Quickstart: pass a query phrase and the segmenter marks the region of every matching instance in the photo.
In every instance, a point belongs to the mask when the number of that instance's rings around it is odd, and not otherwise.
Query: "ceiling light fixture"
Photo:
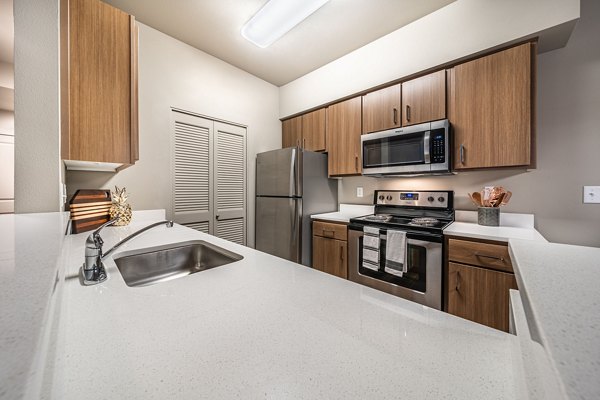
[[[243,37],[259,47],[266,48],[285,34],[329,1],[330,0],[269,0],[242,28],[241,33]]]

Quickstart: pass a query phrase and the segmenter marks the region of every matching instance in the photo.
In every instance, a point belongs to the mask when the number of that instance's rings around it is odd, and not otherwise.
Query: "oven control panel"
[[[449,208],[453,192],[445,191],[375,191],[375,205],[409,206],[435,208]]]

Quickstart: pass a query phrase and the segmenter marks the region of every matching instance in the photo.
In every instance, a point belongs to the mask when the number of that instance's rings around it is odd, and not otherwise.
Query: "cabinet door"
[[[302,120],[301,116],[300,116],[289,119],[282,121],[282,148],[302,146],[301,140],[302,136]]]
[[[345,101],[334,104],[327,108],[327,132],[328,154],[328,170],[330,176],[357,175],[361,173],[362,169],[360,157],[361,153],[361,97],[356,97]]]
[[[509,306],[509,289],[517,289],[516,279],[512,274],[454,263],[449,263],[448,274],[448,313],[504,331],[508,332]]]
[[[347,242],[343,241],[316,236],[313,236],[313,268],[342,278],[347,279]]]
[[[446,118],[446,72],[443,70],[402,83],[402,126],[417,124]]]
[[[302,147],[307,150],[314,151],[326,151],[326,113],[325,108],[308,113],[301,115],[302,118],[301,128],[302,134]]]
[[[137,108],[136,79],[137,73],[136,48],[137,38],[135,25],[130,15],[101,1],[71,0],[68,3],[68,18],[65,27],[63,24],[61,34],[68,37],[68,52],[65,50],[62,62],[63,87],[61,95],[62,105],[62,124],[63,134],[62,159],[130,164],[134,163],[137,156]]]
[[[455,169],[463,169],[493,167],[526,166],[531,164],[532,112],[532,45],[528,43],[456,66],[452,73],[451,93],[452,111],[450,121],[453,126],[455,147],[454,151]]]
[[[375,91],[362,96],[363,101],[362,122],[362,133],[367,133],[400,127],[401,85],[398,84],[393,86]]]

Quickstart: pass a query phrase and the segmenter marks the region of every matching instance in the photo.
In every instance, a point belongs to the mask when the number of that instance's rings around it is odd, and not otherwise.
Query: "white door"
[[[246,245],[246,128],[215,121],[214,127],[215,137],[215,192],[214,196],[215,212],[215,235],[242,245]]]
[[[213,121],[195,116],[173,111],[172,115],[173,133],[172,169],[173,187],[173,217],[174,221],[206,233],[213,233],[213,196],[211,196],[212,178],[213,180],[211,152],[213,137]]]

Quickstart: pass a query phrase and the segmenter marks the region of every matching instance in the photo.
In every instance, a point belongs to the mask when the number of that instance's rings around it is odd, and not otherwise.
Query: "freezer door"
[[[256,196],[263,196],[302,197],[302,153],[299,149],[295,148],[285,148],[257,154],[256,169]]]
[[[302,226],[301,222],[302,210],[302,199],[298,198],[256,197],[256,204],[255,239],[256,245],[256,249],[294,262],[300,263],[301,259],[302,237]]]

